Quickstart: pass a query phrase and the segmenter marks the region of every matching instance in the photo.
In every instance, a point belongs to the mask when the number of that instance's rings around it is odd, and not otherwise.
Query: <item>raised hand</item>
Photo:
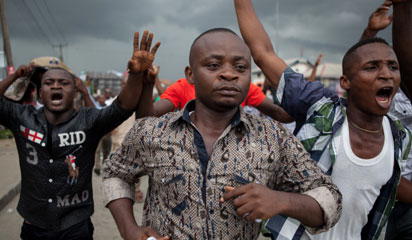
[[[387,0],[373,12],[369,18],[368,26],[367,28],[372,31],[376,31],[376,32],[386,28],[388,26],[392,23],[392,16],[388,14],[390,8],[392,4],[392,1],[388,0]]]
[[[145,77],[145,83],[149,84],[154,85],[156,81],[157,78],[158,80],[158,75],[160,71],[160,66],[152,65],[148,70],[148,75],[146,79]]]
[[[33,70],[33,66],[31,65],[21,65],[21,67],[20,65],[16,71],[15,71],[14,75],[16,79],[21,78],[19,77],[24,77],[29,76],[29,75],[32,71]]]
[[[315,63],[315,64],[317,67],[320,63],[324,55],[322,54],[320,54],[317,59]]]
[[[160,45],[160,42],[158,42],[151,48],[153,38],[153,34],[146,30],[143,34],[142,38],[139,45],[139,32],[134,33],[134,39],[133,46],[134,48],[132,56],[128,63],[128,69],[129,73],[142,73],[147,70],[151,67],[155,58],[155,55]]]
[[[75,84],[76,88],[79,92],[83,94],[86,93],[87,93],[87,88],[81,79],[77,77],[75,77]]]

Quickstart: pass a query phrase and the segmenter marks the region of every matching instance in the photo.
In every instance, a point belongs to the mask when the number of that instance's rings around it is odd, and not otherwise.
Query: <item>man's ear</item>
[[[186,66],[185,69],[185,76],[187,80],[190,84],[194,84],[193,78],[193,74],[192,70],[190,66]]]
[[[351,85],[351,81],[349,79],[346,75],[342,75],[340,78],[340,84],[341,88],[347,91],[349,90]]]

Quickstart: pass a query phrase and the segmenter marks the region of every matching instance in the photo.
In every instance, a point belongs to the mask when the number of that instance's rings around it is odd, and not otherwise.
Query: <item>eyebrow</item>
[[[376,65],[382,62],[388,62],[390,64],[397,64],[399,63],[395,60],[372,60],[367,62],[365,63],[367,64],[374,64]]]
[[[213,59],[217,59],[220,60],[224,58],[224,56],[223,55],[213,54],[211,55],[206,57],[205,60]],[[246,60],[246,57],[242,56],[235,56],[231,58],[235,61],[243,60]]]

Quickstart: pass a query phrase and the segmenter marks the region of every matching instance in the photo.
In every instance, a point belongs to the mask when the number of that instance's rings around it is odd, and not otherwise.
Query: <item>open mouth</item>
[[[381,107],[386,108],[390,107],[391,100],[391,96],[393,95],[394,88],[392,87],[384,87],[378,90],[375,99],[376,97],[377,102]]]
[[[55,105],[61,104],[63,100],[63,94],[61,93],[53,93],[51,96],[51,102]]]

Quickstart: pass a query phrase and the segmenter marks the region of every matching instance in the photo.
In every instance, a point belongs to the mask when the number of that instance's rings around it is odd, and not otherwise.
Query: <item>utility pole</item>
[[[11,46],[9,36],[8,26],[6,21],[5,10],[5,4],[4,0],[0,0],[0,18],[2,31],[3,39],[3,46],[7,64],[7,73],[10,74],[14,72],[14,66],[12,58]]]
[[[64,62],[63,57],[63,48],[68,46],[68,45],[67,43],[63,44],[59,43],[61,44],[55,45],[52,46],[58,48],[59,48],[59,57],[62,62]]]

